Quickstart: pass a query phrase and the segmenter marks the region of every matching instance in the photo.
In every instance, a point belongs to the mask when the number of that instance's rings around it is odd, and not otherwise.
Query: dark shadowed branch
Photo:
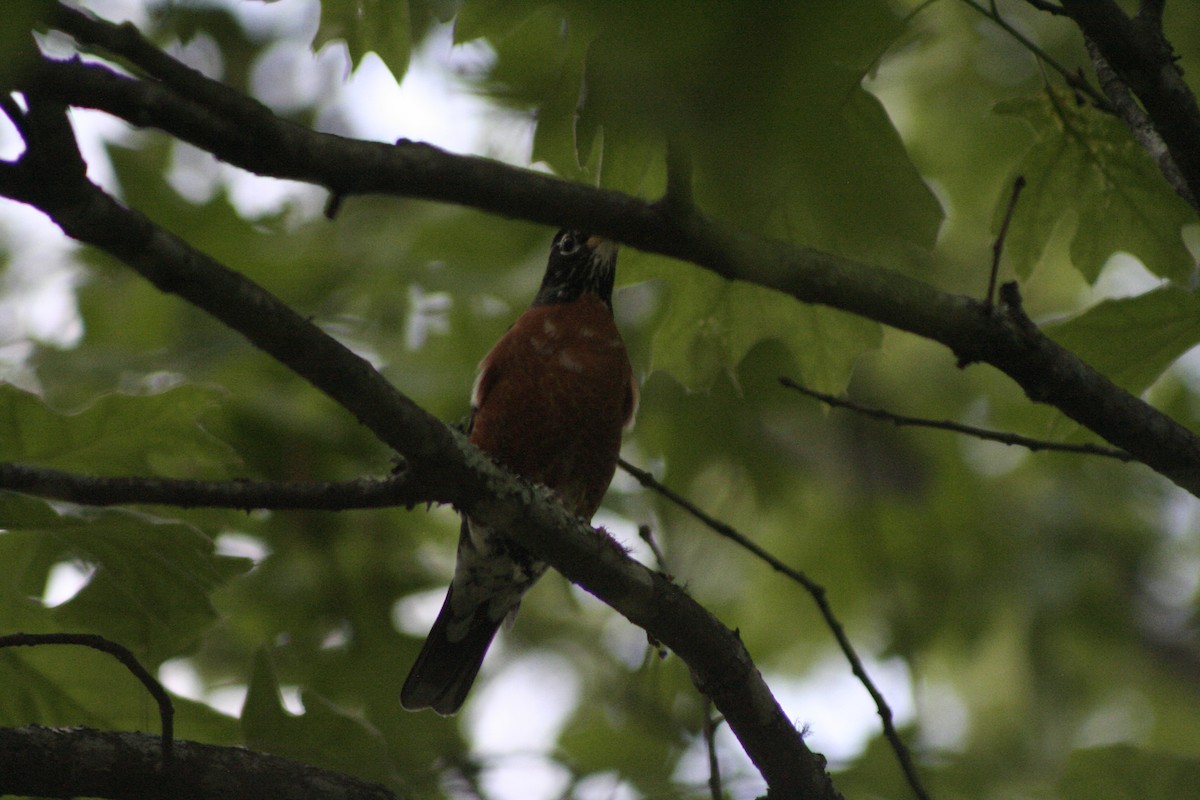
[[[6,109],[25,138],[26,150],[17,161],[0,163],[0,193],[42,210],[69,235],[117,257],[165,293],[176,294],[232,328],[356,416],[375,436],[404,455],[411,496],[429,502],[450,502],[483,522],[512,533],[513,538],[672,649],[688,666],[699,690],[712,699],[775,795],[784,797],[839,798],[825,771],[825,759],[809,750],[770,692],[737,635],[667,579],[630,559],[620,547],[565,511],[544,489],[531,487],[503,471],[461,436],[416,405],[362,359],[254,282],[220,264],[121,204],[88,180],[62,103],[29,91],[26,111]]]
[[[1093,44],[1105,67],[1110,67],[1141,103],[1147,119],[1169,152],[1170,160],[1187,189],[1185,196],[1195,206],[1200,195],[1200,104],[1184,80],[1171,45],[1164,36],[1162,25],[1163,2],[1143,2],[1134,17],[1128,16],[1114,0],[1062,0],[1061,7]]]
[[[1194,208],[1200,208],[1184,176],[1176,164],[1166,144],[1145,111],[1133,95],[1128,86],[1110,65],[1098,45],[1088,38],[1085,43],[1101,87],[1111,102],[1117,115],[1123,120],[1138,143],[1151,157],[1172,189]]]
[[[76,14],[56,23],[73,36],[109,47],[147,72],[151,78],[126,77],[101,65],[41,58],[27,72],[19,88],[66,104],[103,110],[141,126],[154,126],[251,172],[323,185],[337,195],[386,194],[449,202],[554,226],[567,225],[590,229],[637,248],[690,262],[727,278],[744,280],[789,294],[801,301],[831,306],[937,341],[951,350],[961,365],[984,362],[1008,374],[1033,400],[1051,405],[1189,491],[1200,494],[1200,440],[1191,431],[1120,388],[1041,333],[1017,306],[1001,302],[991,314],[981,301],[944,292],[894,271],[792,244],[749,236],[730,229],[694,210],[680,212],[676,204],[648,201],[475,157],[456,156],[427,145],[405,141],[393,146],[322,134],[277,117],[251,99],[232,100],[237,93],[157,54],[150,59],[130,28],[117,37],[111,25]]]
[[[101,797],[135,800],[166,797],[175,800],[286,800],[397,800],[395,795],[382,786],[273,755],[259,753],[239,747],[223,747],[186,741],[176,742],[174,759],[167,769],[162,768],[158,739],[141,733],[97,731],[85,728],[59,729],[31,726],[19,728],[0,728],[0,794],[45,797]],[[70,765],[56,768],[46,765]]]

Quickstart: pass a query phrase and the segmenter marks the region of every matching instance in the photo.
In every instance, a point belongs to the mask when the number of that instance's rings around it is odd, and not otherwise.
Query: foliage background
[[[398,80],[425,39],[467,45],[452,62],[487,106],[485,151],[648,198],[662,194],[667,139],[691,153],[699,207],[731,224],[898,269],[948,291],[983,294],[997,215],[1018,172],[1028,178],[1003,270],[1020,278],[1028,309],[1064,344],[1193,428],[1197,425],[1196,323],[1191,218],[1118,123],[1083,105],[1022,45],[963,2],[856,1],[788,11],[768,4],[282,1],[278,3],[90,3],[110,20],[129,14],[157,41],[292,118],[323,129],[365,135],[340,97],[343,73],[380,58]],[[894,705],[934,797],[1180,797],[1200,780],[1200,657],[1194,629],[1200,523],[1195,502],[1143,468],[1074,456],[1037,454],[828,411],[777,384],[781,375],[896,411],[1072,440],[1086,437],[988,368],[956,369],[952,354],[921,339],[630,250],[621,256],[617,313],[643,383],[642,408],[624,454],[820,583]],[[0,619],[6,631],[95,631],[120,641],[200,700],[246,695],[236,717],[185,701],[178,722],[180,736],[250,746],[386,782],[413,796],[531,791],[582,797],[702,795],[702,704],[677,659],[654,657],[640,632],[554,575],[543,582],[493,655],[462,721],[400,711],[396,694],[451,572],[456,521],[448,509],[327,513],[85,509],[0,494]],[[20,232],[33,217],[10,216],[0,297],[8,384],[0,387],[0,459],[109,475],[335,480],[388,472],[391,457],[348,416],[220,326],[96,253],[29,243]],[[350,198],[334,222],[320,217],[321,194],[297,186],[256,207],[231,171],[154,132],[122,132],[90,160],[129,205],[271,290],[372,360],[410,397],[448,422],[462,418],[476,362],[534,293],[551,231],[462,209],[392,199]],[[798,723],[812,722],[811,746],[830,754],[838,787],[850,797],[907,797],[900,773],[804,592],[622,476],[599,520],[636,548],[636,524],[651,525],[669,572],[740,635]],[[0,654],[0,722],[153,729],[153,707],[128,677],[93,654],[48,649]],[[1007,20],[1065,66],[1088,64],[1077,29],[1011,1],[998,5]],[[1200,69],[1200,8],[1169,3],[1166,28],[1188,76]],[[49,278],[68,284],[78,312],[59,330],[37,331],[29,300]],[[761,787],[724,732],[718,738],[728,791],[747,798]],[[45,602],[47,581],[67,564],[87,576],[82,590],[56,605]]]

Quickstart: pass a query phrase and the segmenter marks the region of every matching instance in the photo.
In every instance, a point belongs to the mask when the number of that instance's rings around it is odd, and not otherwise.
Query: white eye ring
[[[572,233],[566,233],[559,239],[558,248],[560,255],[569,256],[579,251],[581,244],[579,239]]]

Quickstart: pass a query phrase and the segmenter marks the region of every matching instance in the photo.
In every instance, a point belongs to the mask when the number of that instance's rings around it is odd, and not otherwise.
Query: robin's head
[[[614,282],[617,250],[617,244],[601,237],[573,230],[563,229],[556,234],[550,251],[546,272],[539,290],[533,302],[533,306],[550,304],[573,302],[586,293],[595,294],[611,308],[611,299]]]

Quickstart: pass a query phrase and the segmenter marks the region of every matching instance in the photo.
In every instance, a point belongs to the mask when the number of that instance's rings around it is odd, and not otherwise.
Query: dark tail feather
[[[490,621],[480,607],[465,636],[457,641],[450,641],[446,632],[449,624],[451,600],[451,589],[401,690],[401,705],[410,712],[430,707],[442,716],[453,715],[460,709],[476,677],[490,644],[502,621]]]

